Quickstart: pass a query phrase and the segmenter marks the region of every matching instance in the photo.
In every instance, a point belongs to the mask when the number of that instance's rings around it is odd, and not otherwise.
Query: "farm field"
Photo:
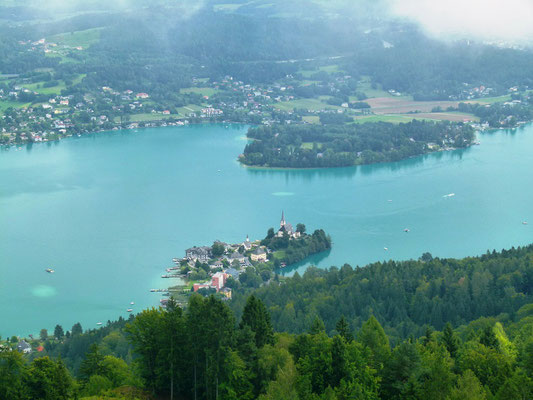
[[[181,117],[182,116],[187,116],[191,113],[196,112],[198,112],[202,110],[203,106],[193,105],[194,104],[189,104],[189,105],[182,107],[181,107],[177,109]]]
[[[90,29],[68,33],[64,33],[52,36],[46,39],[48,41],[60,45],[74,48],[79,47],[86,49],[91,45],[99,41],[102,28],[94,28]]]
[[[378,98],[373,98],[365,100],[370,106],[373,112],[377,114],[400,114],[419,111],[422,112],[429,112],[436,107],[440,107],[443,109],[450,107],[457,107],[459,102],[445,101],[416,101],[409,99],[398,97],[380,97]]]
[[[295,109],[305,109],[310,111],[331,110],[337,110],[341,108],[341,107],[330,105],[324,103],[318,99],[300,99],[296,100],[292,100],[292,101],[276,103],[274,106],[276,108],[285,111],[292,111]]]
[[[393,96],[388,92],[384,90],[380,87],[373,88],[371,82],[370,77],[365,76],[358,82],[357,91],[360,92],[365,93],[368,99],[375,98],[385,97],[394,98],[398,98]],[[357,98],[352,96],[350,99],[352,101],[357,101]],[[407,97],[409,96],[404,96]],[[368,100],[363,100],[366,101]]]
[[[472,114],[457,112],[443,112],[441,113],[420,113],[412,114],[413,118],[420,119],[427,119],[447,121],[460,122],[478,122],[480,117],[477,117]]]
[[[400,123],[406,123],[410,122],[414,119],[424,119],[413,116],[407,115],[402,115],[396,114],[394,115],[369,115],[365,116],[355,117],[353,123],[358,123],[356,124],[371,122],[379,122]]]
[[[151,113],[141,113],[139,114],[134,114],[130,115],[130,120],[127,122],[143,122],[158,121],[166,119],[172,117],[176,117],[176,115],[167,115]],[[116,116],[115,121],[115,122],[119,122],[121,118],[117,117]]]
[[[207,87],[203,88],[199,87],[191,87],[189,88],[185,88],[180,90],[180,93],[187,94],[191,93],[195,93],[203,96],[207,96],[210,97],[219,92],[219,90]]]

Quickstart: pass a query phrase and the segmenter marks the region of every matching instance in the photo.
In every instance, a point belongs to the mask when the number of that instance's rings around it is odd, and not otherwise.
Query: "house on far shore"
[[[203,284],[195,283],[197,284],[193,284],[193,291],[196,292],[200,289],[207,289],[211,288],[211,285],[209,284]]]
[[[227,287],[223,287],[225,288],[221,289],[220,293],[226,297],[227,299],[231,299],[232,297],[232,289]]]
[[[204,246],[200,247],[193,247],[186,250],[186,258],[191,261],[196,262],[197,260],[203,263],[205,263],[209,261],[211,248],[208,246]]]
[[[251,257],[252,261],[259,262],[266,262],[267,260],[267,254],[265,250],[260,247],[258,247],[252,252]]]
[[[227,259],[230,264],[234,261],[236,260],[237,261],[242,265],[243,264],[245,264],[246,257],[242,254],[237,251],[236,251],[227,257]]]
[[[18,344],[17,346],[17,350],[25,354],[31,353],[32,350],[30,345],[24,340],[21,340]]]
[[[225,270],[225,273],[229,276],[231,276],[234,280],[238,280],[239,276],[239,271],[233,268],[229,268]]]

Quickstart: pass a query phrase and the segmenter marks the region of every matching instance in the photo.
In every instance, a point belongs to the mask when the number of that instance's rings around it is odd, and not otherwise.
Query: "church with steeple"
[[[284,214],[284,211],[282,211],[281,219],[280,223],[280,227],[276,235],[278,237],[282,237],[285,232],[292,238],[296,238],[300,237],[300,233],[294,230],[292,225],[291,224],[286,222]]]

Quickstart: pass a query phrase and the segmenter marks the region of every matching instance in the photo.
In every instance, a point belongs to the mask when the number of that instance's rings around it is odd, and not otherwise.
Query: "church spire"
[[[282,214],[280,223],[280,227],[281,227],[285,226],[286,222],[285,223],[284,212],[282,209]]]

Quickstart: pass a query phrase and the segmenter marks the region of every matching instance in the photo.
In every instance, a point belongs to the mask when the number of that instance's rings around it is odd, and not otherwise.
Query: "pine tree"
[[[322,320],[317,316],[316,315],[310,327],[309,332],[311,335],[315,335],[325,331],[325,326]]]
[[[347,361],[346,346],[344,340],[341,336],[335,336],[333,339],[331,348],[332,366],[331,387],[337,387],[340,383],[343,378],[347,375]]]
[[[57,340],[61,340],[64,336],[64,331],[61,325],[56,325],[56,326],[54,330],[54,336]]]
[[[90,346],[89,350],[86,354],[85,359],[81,362],[79,370],[80,376],[84,381],[88,381],[91,376],[96,375],[103,375],[103,364],[104,356],[100,353],[98,345],[95,343]]]
[[[487,326],[483,331],[479,339],[480,343],[486,346],[494,349],[498,349],[499,345],[498,340],[495,334],[492,326]]]
[[[456,357],[459,346],[459,341],[455,335],[451,324],[447,323],[443,331],[442,342],[452,357],[452,359]]]
[[[425,336],[423,340],[424,347],[425,346],[427,346],[433,339],[433,330],[429,324],[426,328]]]
[[[350,327],[343,314],[336,325],[336,329],[340,336],[344,338],[348,343],[354,340],[354,338],[353,334],[350,329]]]
[[[83,333],[83,330],[81,324],[78,322],[72,326],[71,332],[71,336],[75,336]]]
[[[382,368],[385,361],[390,356],[390,348],[389,339],[377,319],[372,315],[362,326],[362,327],[358,334],[359,341],[370,349],[372,353],[372,367],[378,370]]]
[[[273,344],[274,342],[273,330],[270,318],[270,315],[267,310],[262,301],[253,295],[251,295],[247,300],[239,326],[242,330],[245,326],[249,326],[252,331],[255,335],[256,346],[258,349],[267,344]]]

